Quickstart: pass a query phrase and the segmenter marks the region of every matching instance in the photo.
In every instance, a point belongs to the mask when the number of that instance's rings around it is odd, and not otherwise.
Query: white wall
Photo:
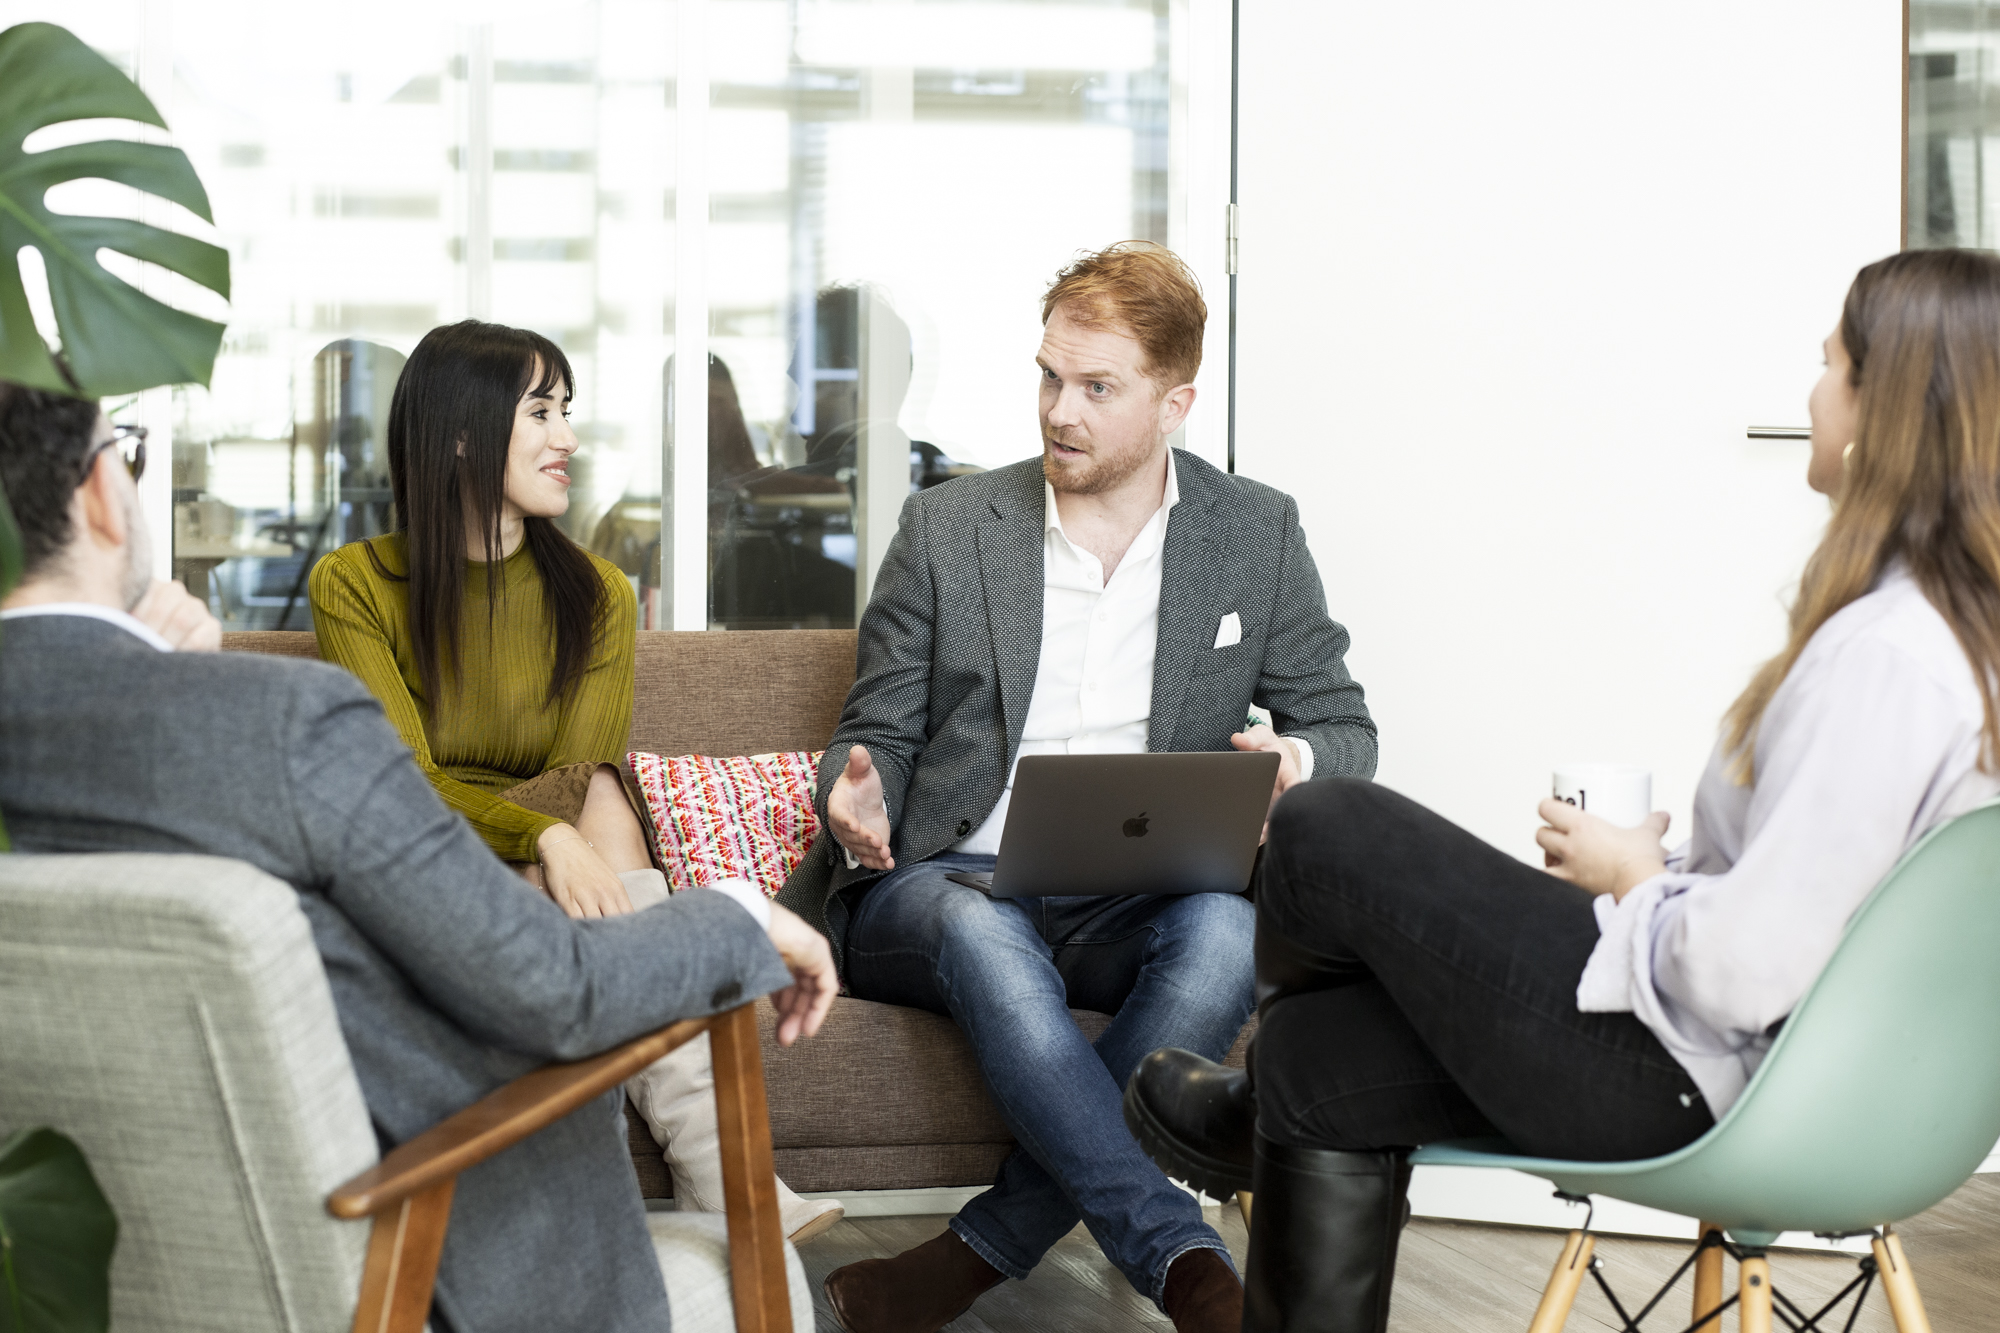
[[[1805,398],[1854,269],[1899,247],[1901,12],[1896,0],[1697,0],[1663,9],[1563,0],[1445,0],[1422,7],[1243,0],[1239,470],[1296,494],[1334,613],[1354,634],[1350,661],[1382,729],[1381,779],[1519,856],[1536,858],[1533,809],[1556,761],[1593,757],[1647,764],[1680,832],[1721,711],[1783,635],[1782,603],[1824,522],[1826,503],[1803,487],[1805,444],[1746,442],[1746,424],[1805,424]]]

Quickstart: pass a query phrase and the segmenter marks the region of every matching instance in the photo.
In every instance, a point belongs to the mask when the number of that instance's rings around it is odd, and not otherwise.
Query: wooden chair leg
[[[713,1020],[710,1033],[728,1235],[731,1278],[737,1333],[793,1333],[784,1249],[758,1033],[754,1005],[746,1005]]]
[[[1251,1219],[1253,1200],[1252,1191],[1238,1191],[1235,1197],[1246,1228],[1251,1225]]]
[[[1559,1333],[1568,1318],[1582,1280],[1588,1274],[1596,1237],[1581,1231],[1571,1231],[1549,1281],[1530,1327],[1529,1333]]]
[[[1931,1328],[1913,1275],[1907,1263],[1899,1237],[1890,1228],[1884,1227],[1883,1234],[1872,1241],[1872,1248],[1890,1308],[1898,1333],[1930,1333]]]
[[[422,1333],[431,1307],[434,1283],[447,1227],[455,1182],[454,1176],[374,1216],[353,1327],[354,1333]]]
[[[1716,1314],[1723,1301],[1724,1252],[1718,1244],[1700,1250],[1695,1262],[1692,1319],[1698,1333],[1719,1333],[1721,1325],[1719,1315],[1710,1324],[1709,1317]],[[1719,1233],[1721,1229],[1704,1221],[1699,1224],[1698,1238],[1703,1241],[1712,1233]]]
[[[1741,1333],[1771,1333],[1773,1300],[1768,1259],[1760,1252],[1746,1253],[1739,1264],[1739,1326]]]

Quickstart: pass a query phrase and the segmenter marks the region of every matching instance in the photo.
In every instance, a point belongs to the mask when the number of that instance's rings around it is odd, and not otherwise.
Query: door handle
[[[1751,425],[1746,430],[1747,438],[1761,440],[1811,440],[1811,427],[1771,426]]]

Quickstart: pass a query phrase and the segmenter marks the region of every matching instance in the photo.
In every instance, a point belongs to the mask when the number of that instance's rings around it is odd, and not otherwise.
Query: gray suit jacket
[[[240,858],[293,885],[313,930],[363,1095],[383,1144],[400,1143],[539,1063],[585,1057],[679,1018],[715,1013],[790,982],[786,968],[751,916],[719,894],[688,893],[628,918],[574,922],[508,870],[436,795],[365,686],[338,668],[246,654],[162,654],[105,622],[75,616],[10,619],[0,643],[0,811],[19,850],[43,852],[131,851],[205,853]],[[667,1303],[613,1093],[460,1177],[437,1285],[437,1326],[465,1333],[562,1328],[659,1332],[668,1326]]]
[[[977,828],[996,807],[1021,738],[1038,670],[1042,631],[1046,493],[1039,459],[1033,459],[914,494],[907,500],[860,626],[856,680],[819,769],[820,838],[790,878],[778,900],[828,932],[839,954],[849,913],[849,892],[864,889],[876,872],[848,868],[825,826],[825,801],[854,744],[863,744],[880,767],[899,866],[927,859]],[[1166,526],[1149,741],[1153,752],[1227,750],[1252,701],[1268,709],[1279,732],[1307,739],[1314,752],[1314,777],[1372,777],[1377,755],[1376,729],[1343,662],[1349,636],[1327,616],[1322,588],[1290,496],[1176,450],[1180,500]],[[1241,617],[1241,642],[1213,648],[1221,618],[1232,611]]]

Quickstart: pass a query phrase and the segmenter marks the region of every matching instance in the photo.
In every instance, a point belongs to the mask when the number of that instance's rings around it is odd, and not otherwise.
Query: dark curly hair
[[[83,479],[82,470],[100,410],[97,402],[0,380],[0,479],[21,534],[25,577],[33,577],[71,543],[72,535],[70,516],[71,499]]]

